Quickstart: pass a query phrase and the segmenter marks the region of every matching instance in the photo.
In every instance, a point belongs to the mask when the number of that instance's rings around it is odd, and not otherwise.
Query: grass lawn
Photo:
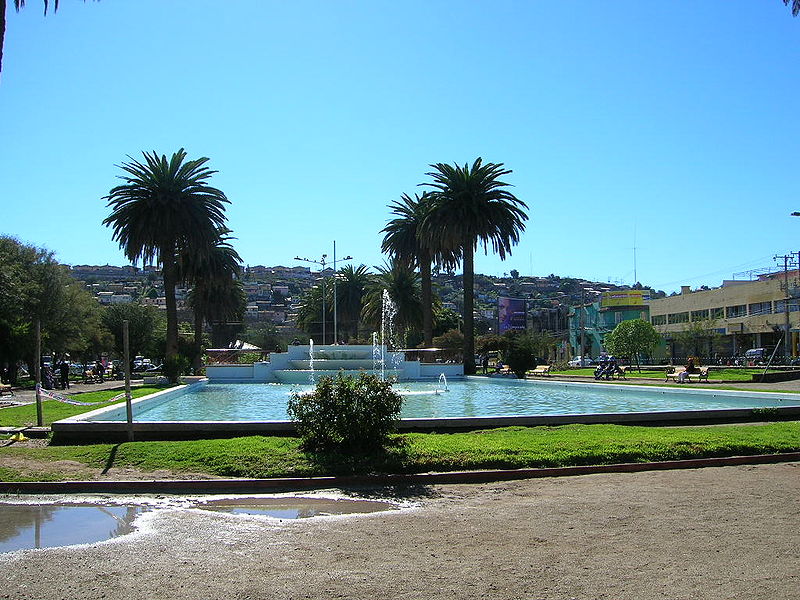
[[[410,433],[394,435],[385,452],[355,458],[334,454],[316,454],[303,451],[298,438],[253,436],[213,440],[141,442],[71,446],[24,447],[12,445],[0,447],[0,479],[7,481],[74,479],[74,471],[64,472],[58,461],[71,461],[85,467],[88,478],[111,466],[136,468],[142,471],[169,470],[176,478],[186,473],[249,478],[375,473],[405,473],[481,469],[545,467],[651,461],[800,451],[800,421],[769,424],[671,428],[609,425],[573,425],[554,427],[514,427],[465,433],[431,434]]]
[[[118,390],[101,390],[94,392],[88,392],[74,395],[75,399],[84,402],[99,403],[93,406],[81,406],[66,404],[55,400],[43,399],[42,403],[43,421],[45,426],[49,426],[52,422],[72,416],[115,404],[124,403],[124,398],[113,403],[107,404],[101,404],[122,392]],[[11,407],[0,409],[0,426],[11,427],[19,427],[36,424],[36,404],[31,404]],[[132,388],[132,397],[136,398],[162,390],[165,387],[144,386]]]

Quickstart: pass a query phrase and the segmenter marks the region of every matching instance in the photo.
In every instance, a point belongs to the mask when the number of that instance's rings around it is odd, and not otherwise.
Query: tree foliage
[[[505,341],[505,347],[502,351],[503,360],[519,379],[523,379],[527,371],[534,368],[538,365],[539,359],[547,356],[549,347],[552,343],[552,337],[542,332],[506,332],[502,337]]]
[[[154,307],[129,303],[109,306],[103,312],[102,319],[105,326],[113,335],[114,343],[114,349],[120,357],[123,353],[123,321],[127,320],[129,324],[129,352],[132,360],[136,355],[157,356],[162,352],[157,346],[156,330],[164,328],[164,314]]]
[[[503,163],[484,163],[480,157],[471,165],[432,164],[433,171],[426,173],[432,180],[422,185],[432,188],[433,203],[423,225],[423,234],[439,249],[453,251],[460,255],[463,266],[464,296],[463,308],[465,341],[463,358],[465,374],[475,374],[474,351],[474,252],[480,243],[487,253],[490,245],[503,261],[511,252],[511,247],[517,243],[525,227],[527,205],[507,190],[510,185],[500,179],[513,171],[504,168]]]
[[[717,329],[718,327],[716,320],[712,319],[688,322],[683,330],[672,334],[673,339],[683,350],[687,356],[691,355],[697,357],[708,355],[712,352],[713,345],[721,340],[723,336]]]
[[[76,281],[70,277],[67,268],[56,261],[51,251],[23,244],[12,237],[2,236],[0,240],[0,366],[8,366],[12,371],[18,360],[33,366],[35,357],[35,324],[38,319],[41,325],[43,352],[80,355],[97,352],[107,348],[108,337],[100,321],[101,308],[94,298]]]
[[[640,354],[648,355],[653,351],[660,341],[660,335],[650,323],[641,319],[634,319],[620,322],[611,333],[605,336],[605,344],[608,351],[612,354],[621,357],[636,358],[637,367],[640,363]]]
[[[396,218],[389,221],[382,231],[385,235],[381,248],[383,252],[388,253],[392,259],[402,262],[411,268],[419,268],[421,284],[423,343],[428,348],[432,343],[434,324],[434,298],[432,288],[432,263],[438,267],[453,268],[459,263],[459,249],[449,248],[438,244],[435,236],[428,234],[425,227],[432,222],[427,218],[434,205],[432,193],[424,192],[422,196],[416,195],[413,199],[407,194],[402,195],[400,201],[393,202],[389,207]]]
[[[208,157],[188,161],[186,151],[182,148],[167,159],[166,155],[143,152],[143,162],[134,159],[119,166],[126,173],[120,177],[124,183],[111,189],[105,199],[112,212],[102,223],[112,228],[114,240],[118,241],[126,256],[132,263],[157,261],[161,265],[166,303],[167,330],[165,354],[169,357],[177,354],[178,338],[178,325],[175,287],[181,277],[179,266],[180,257],[190,255],[200,259],[210,255],[225,232],[225,206],[229,201],[223,192],[208,185],[209,178],[216,172],[205,166]]]
[[[378,273],[373,276],[364,298],[364,305],[362,311],[362,319],[365,325],[373,331],[380,331],[382,324],[384,305],[384,290],[386,290],[394,306],[395,311],[392,319],[394,332],[386,332],[390,337],[394,336],[394,343],[405,345],[404,341],[410,330],[421,330],[423,322],[420,279],[419,275],[404,263],[393,259],[389,264],[378,268]]]

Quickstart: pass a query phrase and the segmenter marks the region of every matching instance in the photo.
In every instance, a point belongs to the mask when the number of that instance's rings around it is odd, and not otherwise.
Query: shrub
[[[363,373],[356,377],[340,375],[333,377],[322,377],[313,392],[304,394],[293,393],[289,400],[287,412],[296,425],[304,446],[307,450],[336,450],[348,453],[358,453],[379,448],[386,442],[388,436],[394,429],[395,422],[399,417],[403,398],[391,388],[391,381],[384,381],[373,375]]]
[[[185,373],[189,366],[189,361],[184,355],[179,354],[168,358],[164,362],[162,372],[165,377],[172,383],[177,383],[181,375]]]
[[[508,349],[505,353],[505,361],[511,371],[520,379],[524,379],[527,371],[536,367],[538,363],[535,353],[535,349],[531,343],[529,336],[516,336],[511,342]]]

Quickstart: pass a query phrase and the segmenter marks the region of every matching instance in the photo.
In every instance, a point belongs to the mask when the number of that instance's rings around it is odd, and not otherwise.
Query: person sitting
[[[693,357],[689,357],[684,371],[680,372],[678,376],[678,383],[686,383],[689,379],[689,375],[694,373],[698,373],[700,372],[695,363]]]

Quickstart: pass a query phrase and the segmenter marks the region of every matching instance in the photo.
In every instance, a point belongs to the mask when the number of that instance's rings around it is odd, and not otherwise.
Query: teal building
[[[586,303],[582,305],[571,307],[569,314],[569,343],[571,356],[584,356],[596,359],[603,350],[605,336],[612,331],[623,320],[642,319],[649,322],[649,308],[647,303],[650,299],[650,290],[619,290],[615,291],[603,292],[596,301]],[[580,347],[583,338],[583,348]]]

